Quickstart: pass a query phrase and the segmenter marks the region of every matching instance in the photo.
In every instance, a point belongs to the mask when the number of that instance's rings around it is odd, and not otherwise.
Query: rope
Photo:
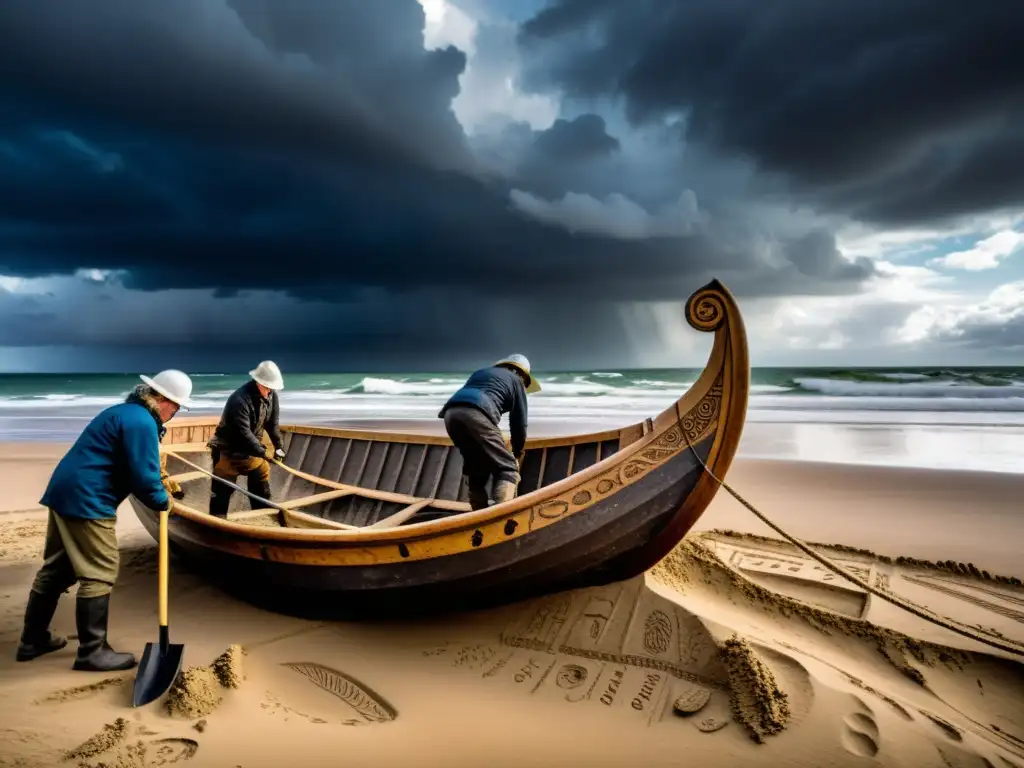
[[[232,482],[220,477],[198,465],[186,459],[180,455],[172,451],[165,451],[166,455],[175,458],[184,464],[246,495],[255,501],[286,514],[295,514],[295,510],[293,510],[269,500],[263,498]],[[345,525],[345,530],[359,530],[358,526]],[[279,465],[285,468],[285,465],[281,464]]]
[[[888,602],[924,620],[965,637],[1015,655],[1024,656],[1024,645],[1008,639],[1004,642],[979,635],[973,629],[950,618],[936,614],[928,609],[905,600],[895,595],[874,587],[858,577],[848,572],[828,558],[814,551],[807,545],[785,531],[744,499],[722,479],[716,476],[700,456],[684,431],[684,436],[691,451],[708,475],[740,503],[766,525],[814,560],[835,574],[851,582],[867,592]]]

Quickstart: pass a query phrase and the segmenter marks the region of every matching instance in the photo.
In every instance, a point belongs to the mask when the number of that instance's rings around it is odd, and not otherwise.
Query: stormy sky
[[[709,343],[682,321],[682,301],[714,276],[732,288],[745,312],[755,365],[1024,364],[1024,18],[1018,0],[632,0],[89,0],[9,0],[0,11],[0,370],[244,369],[269,356],[289,370],[463,370],[517,350],[542,369],[700,365]]]

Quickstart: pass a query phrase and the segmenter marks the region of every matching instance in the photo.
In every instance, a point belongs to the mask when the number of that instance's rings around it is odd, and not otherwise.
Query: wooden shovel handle
[[[169,510],[160,511],[159,524],[159,550],[158,573],[158,601],[159,623],[160,627],[168,627],[168,582],[169,560],[168,532]]]

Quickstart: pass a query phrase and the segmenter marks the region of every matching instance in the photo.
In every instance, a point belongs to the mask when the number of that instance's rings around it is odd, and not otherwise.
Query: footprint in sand
[[[879,751],[879,730],[872,713],[867,704],[857,697],[853,697],[863,711],[854,712],[846,716],[843,721],[845,726],[841,738],[844,749],[854,755],[872,758],[876,756]]]
[[[942,734],[952,741],[958,743],[963,741],[962,731],[955,726],[949,723],[937,715],[920,709],[920,713],[925,716],[925,718],[936,726]]]

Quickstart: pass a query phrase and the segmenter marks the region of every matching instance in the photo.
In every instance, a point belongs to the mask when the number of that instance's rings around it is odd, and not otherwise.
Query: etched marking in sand
[[[707,706],[698,715],[690,720],[701,733],[714,733],[728,725],[732,718],[728,699],[723,693],[713,693]]]
[[[958,728],[937,715],[924,710],[918,710],[929,722],[933,723],[944,736],[952,741],[959,743],[963,741],[963,732]]]
[[[961,587],[973,591],[984,593],[1005,602],[1024,607],[1024,596],[1019,591],[1020,587],[1016,588],[1019,594],[1010,594],[1007,590],[1014,589],[1010,585],[1002,589],[986,586],[976,583],[967,583],[963,580],[955,578],[951,576],[929,575],[921,578],[936,582],[941,582]]]
[[[147,765],[160,766],[190,760],[196,755],[199,745],[196,740],[188,738],[164,738],[156,740],[149,745],[153,750],[147,761]]]
[[[397,710],[382,697],[347,674],[314,662],[286,662],[282,665],[301,674],[317,686],[343,701],[360,715],[367,723],[378,723],[392,721],[397,718]]]
[[[199,742],[190,738],[171,737],[142,739],[138,736],[153,736],[157,733],[136,725],[132,726],[125,718],[118,718],[113,722],[106,725],[95,735],[77,747],[63,754],[63,762],[73,761],[81,768],[103,768],[110,765],[119,768],[147,768],[166,765],[191,760],[198,752]]]
[[[723,690],[727,678],[724,668],[717,659],[717,648],[710,634],[697,618],[647,588],[642,576],[625,582],[567,593],[529,603],[510,621],[501,635],[501,643],[506,646],[570,655],[578,658],[657,671],[669,676]]]
[[[915,577],[904,574],[903,579],[910,583],[925,587],[1003,616],[1019,623],[1024,623],[1024,612],[1005,604],[987,600],[969,593],[963,588],[957,589],[934,582],[935,577],[927,576]]]
[[[673,623],[664,611],[655,608],[648,616],[644,624],[643,635],[643,644],[646,651],[653,655],[663,654],[669,649],[672,638]]]
[[[35,701],[37,705],[75,701],[90,697],[98,693],[116,686],[123,686],[131,682],[133,678],[129,676],[106,678],[94,683],[59,690]]]
[[[283,703],[275,694],[268,690],[264,694],[264,699],[261,703],[261,708],[271,714],[278,714],[283,716],[283,721],[288,722],[290,714],[299,717],[315,724],[328,724],[328,720],[305,713]],[[342,725],[350,726],[353,725],[364,725],[365,721],[358,719],[351,719],[342,722]]]
[[[676,713],[685,714],[693,714],[698,712],[706,706],[711,697],[711,690],[701,686],[689,685],[676,698],[673,704],[673,708]]]
[[[868,705],[859,697],[851,696],[859,710],[846,715],[843,720],[844,727],[841,736],[841,742],[845,750],[851,754],[864,757],[873,758],[879,753],[879,730],[872,711]]]
[[[448,645],[422,652],[424,656],[444,656],[453,666],[474,671],[483,678],[495,679],[541,698],[627,710],[646,719],[649,725],[673,714],[673,701],[693,696],[693,712],[706,705],[711,690],[729,692],[729,676],[714,639],[700,620],[647,587],[644,576],[632,580],[536,599],[517,608],[500,635],[500,646],[484,644]],[[725,709],[720,719],[727,723],[731,717]]]
[[[588,672],[587,668],[576,664],[564,664],[558,671],[556,678],[556,683],[560,688],[567,689],[573,689],[577,688],[585,683],[588,676]]]
[[[782,542],[777,545],[747,542],[739,543],[735,540],[724,540],[715,534],[704,534],[705,541],[714,542],[714,549],[728,565],[743,571],[785,576],[791,578],[819,582],[851,591],[862,592],[860,588],[837,577],[795,549]],[[862,579],[870,581],[872,566],[851,558],[833,557],[835,561],[850,573]]]

